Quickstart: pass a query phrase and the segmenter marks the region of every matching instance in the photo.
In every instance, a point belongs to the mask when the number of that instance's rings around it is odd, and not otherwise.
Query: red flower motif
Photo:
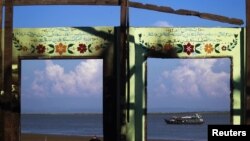
[[[44,46],[40,44],[36,47],[37,53],[41,54],[45,52],[45,46]]]
[[[85,44],[79,44],[79,47],[76,49],[81,53],[83,53],[87,51],[87,48]]]
[[[193,51],[194,53],[194,46],[192,44],[188,43],[187,45],[184,45],[184,52],[186,52],[189,56]]]
[[[172,49],[174,47],[169,43],[168,43],[164,45],[163,49],[167,51]]]

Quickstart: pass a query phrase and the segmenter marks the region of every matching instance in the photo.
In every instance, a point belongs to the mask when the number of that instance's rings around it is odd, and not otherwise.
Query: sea
[[[51,134],[62,135],[92,136],[95,135],[99,136],[103,136],[102,118],[102,114],[90,114],[83,113],[79,114],[21,114],[21,133]],[[178,140],[207,141],[207,124],[230,124],[230,112],[199,112],[202,116],[205,122],[204,124],[198,125],[180,125],[166,124],[164,119],[169,118],[173,116],[182,116],[191,115],[195,113],[154,113],[148,114],[147,121],[147,139],[159,139]]]

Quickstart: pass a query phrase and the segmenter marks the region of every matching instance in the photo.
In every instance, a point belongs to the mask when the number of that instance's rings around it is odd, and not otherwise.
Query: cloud
[[[87,60],[82,61],[76,66],[69,71],[67,73],[65,70],[67,66],[62,66],[53,62],[53,61],[49,60],[45,62],[45,66],[44,70],[34,71],[34,76],[35,74],[34,80],[32,84],[32,89],[33,89],[35,93],[49,95],[53,94],[60,95],[80,95],[85,96],[102,94],[102,78],[103,80],[102,71],[102,60],[87,59]]]
[[[102,77],[103,79],[102,72],[102,62],[100,61],[92,60],[88,60],[84,62],[80,62],[82,63],[76,67],[75,72],[77,86],[82,88],[85,91],[92,93],[96,93],[101,92],[102,86]]]
[[[213,70],[213,66],[219,61],[216,59],[184,59],[180,61],[180,65],[174,69],[172,70],[167,70],[163,71],[160,77],[161,80],[155,89],[155,91],[160,91],[160,89],[162,93],[166,93],[166,89],[169,89],[168,94],[169,94],[176,97],[193,97],[198,98],[203,96],[210,97],[224,97],[229,95],[230,93],[230,73],[224,72],[225,71],[216,72]],[[164,88],[163,90],[161,89]]]
[[[158,21],[153,24],[154,26],[165,27],[173,27],[173,25],[166,21]]]
[[[44,92],[45,94],[46,92],[47,87],[45,85],[47,84],[43,82],[45,82],[44,73],[43,71],[36,70],[35,69],[34,74],[36,77],[34,77],[34,79],[32,83],[31,90],[35,92],[34,93],[30,93],[30,92],[26,94],[33,94],[43,96]]]

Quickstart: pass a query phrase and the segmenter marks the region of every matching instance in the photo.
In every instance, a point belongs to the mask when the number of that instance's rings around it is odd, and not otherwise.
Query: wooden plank
[[[247,87],[246,90],[246,102],[245,100],[246,104],[246,124],[250,124],[250,0],[246,0],[246,65],[247,69],[246,76],[247,74],[246,79],[247,79],[246,86]]]
[[[156,11],[161,12],[169,13],[173,13],[176,11],[170,7],[164,6],[160,6],[149,4],[145,4],[137,2],[129,2],[129,6],[131,7],[144,9]]]
[[[3,6],[3,2],[4,1],[0,0],[0,91],[3,90],[3,70],[2,63],[3,59],[2,46],[2,42],[3,44],[2,39],[2,14]]]
[[[11,94],[11,88],[12,80],[11,82],[12,70],[12,42],[13,24],[13,9],[12,0],[8,0],[7,2],[6,0],[5,13],[5,17],[4,34],[4,59],[3,63],[4,67],[4,90],[7,96]]]
[[[118,0],[13,0],[13,2],[15,6],[32,5],[118,5]]]
[[[3,70],[2,63],[3,59],[2,61],[3,56],[2,51],[2,16],[3,2],[4,1],[0,0],[0,94],[2,89],[3,91]],[[4,111],[2,109],[2,103],[3,101],[1,93],[0,95],[0,140],[4,140]]]
[[[5,2],[5,15],[4,36],[4,59],[3,63],[4,69],[3,71],[4,75],[4,93],[5,91],[4,98],[5,102],[4,103],[4,110],[5,108],[4,115],[4,122],[4,131],[3,135],[4,137],[4,141],[18,141],[19,139],[20,130],[19,122],[20,118],[19,115],[20,113],[13,112],[12,106],[16,104],[17,103],[11,103],[13,102],[12,89],[12,46],[13,24],[13,0],[8,0],[6,1]]]
[[[250,125],[250,103],[249,105],[250,101],[250,97],[248,92],[248,95],[246,99],[247,104],[246,111],[246,124],[249,125]]]
[[[121,9],[120,16],[120,34],[119,39],[120,43],[118,49],[118,67],[118,72],[119,76],[118,80],[119,84],[118,93],[119,94],[118,99],[117,99],[120,106],[118,109],[118,110],[120,117],[120,125],[119,123],[120,128],[118,129],[121,134],[120,139],[117,139],[123,141],[127,140],[126,137],[125,133],[121,133],[121,129],[123,126],[127,126],[125,125],[126,121],[126,86],[126,67],[127,43],[127,39],[128,21],[128,0],[120,0]]]
[[[192,16],[196,16],[203,19],[209,19],[207,20],[217,21],[225,23],[233,24],[237,25],[241,25],[244,24],[243,20],[235,18],[231,18],[224,16],[214,14],[198,12],[199,11],[187,10],[182,9],[176,10],[172,9],[171,7],[161,6],[154,5],[148,4],[144,4],[136,2],[129,2],[130,7],[145,9],[150,10],[161,12],[174,14],[181,15]]]
[[[206,13],[202,13],[197,11],[180,9],[179,10],[175,10],[170,7],[164,6],[160,6],[149,4],[145,4],[137,2],[129,2],[129,4],[131,7],[144,9],[167,13],[175,14],[180,15],[192,16],[196,16],[200,18],[209,20],[222,22],[231,24],[240,25],[244,24],[243,20],[235,18],[231,18],[224,16],[214,14]],[[30,0],[13,0],[15,6],[32,5],[119,5],[119,0],[40,0],[36,1]]]

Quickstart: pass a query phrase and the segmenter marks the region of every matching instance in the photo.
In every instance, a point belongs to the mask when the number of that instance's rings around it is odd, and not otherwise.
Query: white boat
[[[195,115],[189,116],[174,116],[169,119],[165,119],[165,122],[168,124],[203,124],[204,122],[204,121],[201,115],[200,115],[196,113]]]

